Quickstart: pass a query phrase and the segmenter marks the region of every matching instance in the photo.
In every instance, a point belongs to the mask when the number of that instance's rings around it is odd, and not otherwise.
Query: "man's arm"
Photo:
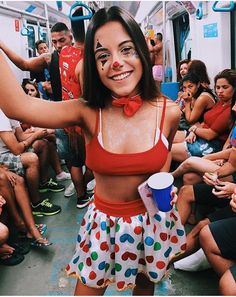
[[[84,78],[83,73],[83,59],[81,59],[76,66],[75,71],[75,75],[78,80],[78,81],[80,85],[81,91],[83,94],[83,76]]]
[[[48,66],[47,63],[50,54],[48,53],[40,55],[40,56],[28,59],[25,59],[21,57],[4,44],[1,40],[0,42],[0,47],[2,50],[15,65],[19,68],[24,71],[30,71],[39,72],[41,71]]]

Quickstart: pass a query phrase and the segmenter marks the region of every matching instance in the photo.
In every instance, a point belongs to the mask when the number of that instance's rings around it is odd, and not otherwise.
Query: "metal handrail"
[[[201,0],[198,5],[198,7],[196,11],[196,18],[197,20],[201,20],[203,16],[203,5]]]
[[[82,20],[91,19],[93,15],[93,13],[89,6],[88,6],[85,4],[79,1],[75,1],[77,2],[75,3],[71,6],[70,11],[68,17],[69,17],[71,21],[78,21]],[[84,7],[88,12],[88,14],[87,15],[77,16],[72,16],[72,11],[77,7]]]
[[[215,1],[212,7],[213,11],[218,12],[229,12],[233,10],[234,10],[235,3],[233,2],[235,1],[230,1],[230,5],[227,7],[217,7],[217,3],[220,1]]]

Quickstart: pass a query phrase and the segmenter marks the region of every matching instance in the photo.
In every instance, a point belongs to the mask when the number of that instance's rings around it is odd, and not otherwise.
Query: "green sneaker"
[[[44,183],[39,185],[39,191],[40,193],[51,192],[59,192],[64,191],[65,187],[64,185],[59,184],[56,182],[51,178],[52,179],[48,179],[50,180]]]
[[[44,199],[43,201],[38,204],[39,205],[33,206],[31,203],[32,209],[33,216],[34,215],[41,216],[46,215],[44,216],[49,216],[54,215],[60,212],[61,211],[61,207],[57,205],[50,203],[49,199]]]

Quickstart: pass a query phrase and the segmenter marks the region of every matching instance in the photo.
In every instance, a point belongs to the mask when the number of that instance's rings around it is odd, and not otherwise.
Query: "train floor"
[[[80,210],[76,209],[76,199],[75,195],[69,198],[65,198],[63,192],[54,194],[42,194],[46,197],[49,197],[53,203],[61,205],[62,209],[61,213],[48,217],[35,217],[36,223],[46,223],[48,227],[46,235],[53,245],[46,248],[32,248],[30,252],[25,257],[24,261],[15,266],[0,266],[0,295],[4,295],[27,296],[27,295],[52,296],[58,295],[63,296],[73,295],[76,280],[72,278],[66,278],[64,271],[66,265],[73,255],[76,237],[80,222],[87,208]],[[212,269],[199,272],[186,272],[174,269],[171,266],[168,274],[160,283],[155,286],[155,295],[165,296],[174,295],[203,295],[218,295],[218,278]],[[132,295],[132,291],[117,292],[114,286],[110,286],[106,291],[105,295],[113,296]],[[64,184],[68,185],[71,181],[65,181]]]

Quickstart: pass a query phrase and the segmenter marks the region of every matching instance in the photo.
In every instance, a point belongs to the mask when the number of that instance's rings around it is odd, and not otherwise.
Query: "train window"
[[[27,25],[27,29],[28,27],[30,34],[26,37],[28,37],[28,54],[29,58],[36,56],[35,41],[35,30],[33,26],[29,25]]]
[[[184,13],[178,17],[173,20],[174,36],[176,57],[176,63],[177,65],[180,60],[187,58],[192,55],[191,54],[191,41],[189,38],[190,27],[189,24],[189,17],[188,13]]]
[[[236,33],[236,10],[233,10],[231,13],[231,67],[232,69],[236,69],[236,37],[235,39]]]

